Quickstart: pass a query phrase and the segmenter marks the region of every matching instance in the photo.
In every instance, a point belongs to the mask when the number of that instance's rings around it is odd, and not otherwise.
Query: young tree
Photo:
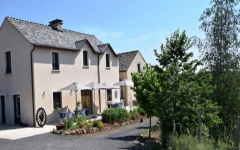
[[[207,66],[213,77],[213,85],[216,86],[212,99],[222,108],[219,114],[219,117],[222,118],[223,123],[217,129],[217,140],[219,135],[223,138],[223,133],[229,135],[235,124],[236,118],[240,111],[240,87],[239,89],[240,81],[239,54],[238,50],[239,46],[239,41],[238,37],[239,31],[239,18],[240,14],[236,7],[239,7],[239,0],[211,0],[210,5],[211,3],[212,7],[205,9],[199,20],[202,21],[200,28],[206,35],[205,40],[200,41],[198,45],[204,57]],[[227,141],[232,138],[227,137]]]
[[[155,70],[152,66],[147,64],[141,73],[132,73],[132,80],[134,83],[133,91],[137,92],[136,93],[135,95],[138,103],[140,107],[144,109],[146,113],[150,118],[149,131],[149,139],[151,136],[151,117],[155,115],[156,115],[156,107],[157,107],[156,103],[157,97],[157,93],[160,93],[161,90],[157,76],[158,76],[157,72]]]
[[[161,123],[161,127],[162,143],[166,146],[169,134],[175,129],[179,134],[187,132],[185,131],[190,131],[191,134],[196,134],[197,123],[198,118],[198,114],[200,110],[203,112],[202,119],[202,123],[208,127],[211,128],[221,122],[217,115],[219,111],[219,107],[211,101],[211,95],[214,88],[211,84],[211,74],[209,74],[203,69],[198,72],[196,70],[197,66],[201,65],[201,61],[197,60],[189,60],[194,54],[186,52],[191,48],[193,44],[192,40],[187,37],[185,31],[180,34],[178,29],[172,34],[170,38],[166,38],[166,44],[161,44],[161,54],[158,54],[156,50],[154,50],[156,57],[160,64],[155,68],[159,71],[158,79],[161,89],[161,90],[158,94],[157,102],[159,107],[157,108],[160,118]]]

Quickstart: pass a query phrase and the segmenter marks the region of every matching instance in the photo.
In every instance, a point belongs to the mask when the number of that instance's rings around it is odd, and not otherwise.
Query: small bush
[[[103,122],[99,121],[97,124],[97,127],[100,129],[102,129],[104,126]]]
[[[87,123],[87,127],[88,129],[93,127],[93,123],[90,121]]]
[[[69,129],[73,126],[73,120],[68,118],[66,120],[66,127],[64,128]]]
[[[136,115],[134,114],[132,114],[131,117],[132,120],[136,120]]]
[[[99,120],[94,120],[93,123],[93,127],[97,127],[99,122],[102,122]]]
[[[142,108],[138,107],[137,110],[140,115],[145,116],[146,114],[146,113]]]
[[[138,112],[136,108],[130,110],[130,114],[137,114]]]
[[[85,124],[87,121],[86,117],[78,117],[76,120],[76,124],[77,126]]]
[[[104,110],[102,114],[102,121],[106,123],[111,123],[115,121],[119,123],[122,123],[124,120],[128,115],[128,113],[126,109],[125,108],[121,108],[117,107],[118,108],[106,109]]]
[[[174,150],[208,150],[214,150],[217,148],[214,148],[214,140],[212,140],[208,138],[203,138],[201,143],[199,143],[198,138],[190,135],[185,135],[177,136],[171,135],[168,143],[168,147],[170,147]],[[230,150],[234,148],[230,146],[219,141],[217,150]]]

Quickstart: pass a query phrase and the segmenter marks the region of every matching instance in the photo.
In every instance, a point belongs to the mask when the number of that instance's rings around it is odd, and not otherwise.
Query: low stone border
[[[63,130],[65,129],[58,130],[54,128],[52,132],[54,134],[71,135],[80,135],[78,136],[89,134],[98,132],[107,131],[112,129],[116,129],[116,128],[125,126],[131,124],[139,122],[141,122],[139,117],[139,119],[135,120],[132,120],[122,123],[119,124],[119,123],[108,124],[104,123],[104,127],[101,129],[100,129],[96,127],[88,128],[79,128],[71,130]]]

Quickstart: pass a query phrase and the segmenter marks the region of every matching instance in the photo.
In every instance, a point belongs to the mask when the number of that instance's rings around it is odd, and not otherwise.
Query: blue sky
[[[24,20],[48,25],[48,22],[57,18],[63,20],[63,28],[94,35],[104,43],[110,43],[116,53],[118,53],[135,50],[139,50],[147,62],[153,64],[157,63],[153,50],[156,49],[160,52],[160,44],[165,42],[166,37],[169,37],[173,32],[179,28],[181,32],[185,29],[189,37],[193,36],[204,37],[204,33],[199,30],[200,23],[199,18],[203,11],[209,6],[210,0],[71,0],[67,1],[55,0],[43,0],[39,1],[31,0],[0,0],[0,22],[3,22],[4,18],[8,16]],[[199,54],[197,48],[193,48],[190,50],[194,52],[194,58],[198,58]]]

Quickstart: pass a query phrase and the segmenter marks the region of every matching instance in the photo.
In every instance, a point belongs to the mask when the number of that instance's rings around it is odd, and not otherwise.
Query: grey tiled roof
[[[98,48],[101,50],[99,51],[104,51],[108,46],[110,44],[106,43],[108,44],[104,44],[98,45]]]
[[[63,29],[63,31],[58,31],[51,28],[50,26],[37,23],[30,22],[18,19],[7,17],[6,17],[17,29],[27,40],[33,44],[38,46],[49,47],[65,49],[74,50],[78,50],[76,47],[75,42],[78,41],[84,40],[88,40],[94,49],[95,52],[100,53],[102,52],[98,49],[98,45],[102,45],[103,43],[93,35],[81,33],[69,30]]]
[[[133,51],[117,54],[119,55],[119,71],[127,71],[133,60],[139,51],[137,50]]]

